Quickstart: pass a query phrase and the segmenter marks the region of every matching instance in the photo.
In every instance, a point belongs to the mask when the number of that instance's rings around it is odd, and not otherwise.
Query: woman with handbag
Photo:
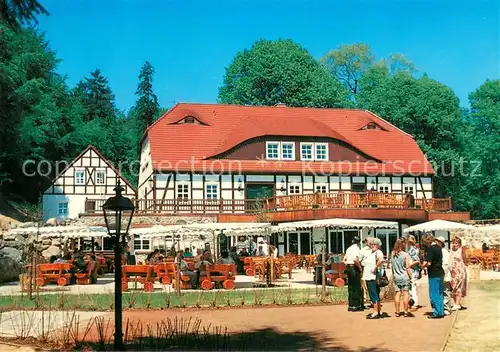
[[[366,282],[369,296],[373,306],[373,312],[367,316],[367,319],[377,319],[381,318],[380,310],[380,282],[377,286],[377,278],[379,274],[379,268],[381,268],[384,260],[382,251],[380,249],[382,243],[379,238],[373,238],[370,245],[371,249],[371,254],[366,257],[364,261],[363,278]],[[379,282],[381,278],[383,282],[382,276],[379,279]],[[384,279],[387,279],[386,275]]]

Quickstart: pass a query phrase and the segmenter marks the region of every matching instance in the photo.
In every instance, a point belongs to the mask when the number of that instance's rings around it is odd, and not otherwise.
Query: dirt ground
[[[203,327],[207,325],[227,327],[230,334],[240,334],[244,332],[256,332],[256,346],[247,346],[248,350],[263,349],[262,340],[270,343],[269,350],[327,350],[350,351],[440,351],[451,324],[451,317],[437,320],[428,320],[424,313],[431,310],[425,293],[427,288],[422,286],[421,300],[424,307],[415,313],[415,318],[395,318],[393,302],[384,303],[383,311],[387,312],[391,317],[378,320],[367,320],[365,317],[368,312],[347,312],[346,306],[313,306],[291,307],[243,308],[190,311],[124,311],[124,320],[154,324],[168,318],[201,319]]]
[[[469,286],[468,295],[464,301],[467,310],[460,311],[455,324],[453,328],[445,350],[447,352],[476,351],[500,351],[500,281],[483,281],[479,282],[472,282]]]

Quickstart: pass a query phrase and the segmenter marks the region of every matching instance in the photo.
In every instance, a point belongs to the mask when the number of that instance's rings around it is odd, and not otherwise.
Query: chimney
[[[282,103],[278,103],[273,106],[275,107],[287,107],[286,104]]]

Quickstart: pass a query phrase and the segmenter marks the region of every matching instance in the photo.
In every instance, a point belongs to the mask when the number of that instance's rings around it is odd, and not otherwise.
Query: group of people
[[[91,273],[91,283],[95,283],[97,279],[97,270],[99,267],[99,263],[98,259],[95,254],[91,253],[84,253],[80,250],[75,250],[73,254],[67,254],[61,257],[58,257],[54,255],[50,257],[50,262],[55,264],[64,263],[70,263],[71,265],[69,272],[71,276],[69,284],[76,284],[76,273]]]
[[[453,311],[462,309],[462,299],[467,293],[467,272],[462,242],[459,237],[453,237],[451,252],[445,248],[445,240],[441,237],[425,236],[422,240],[424,251],[422,256],[416,244],[415,237],[411,235],[406,238],[401,238],[396,241],[387,261],[384,260],[384,255],[380,249],[382,244],[379,238],[366,238],[362,249],[359,237],[355,237],[351,246],[347,249],[343,260],[346,265],[346,271],[348,278],[348,311],[365,311],[364,298],[369,297],[373,311],[367,315],[367,319],[378,319],[388,315],[381,312],[380,290],[384,280],[384,264],[391,271],[394,284],[395,294],[395,317],[414,317],[410,309],[415,310],[420,308],[416,282],[426,273],[429,279],[429,295],[433,313],[427,317],[433,319],[438,319],[448,315]]]

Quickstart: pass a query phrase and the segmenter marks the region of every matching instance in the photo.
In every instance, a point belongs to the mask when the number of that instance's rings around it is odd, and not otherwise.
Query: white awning
[[[200,234],[207,233],[213,233],[223,231],[224,235],[229,236],[236,236],[259,235],[266,235],[270,233],[271,229],[271,223],[206,223],[204,224],[195,224],[183,225],[181,232],[184,233],[196,233]]]
[[[178,235],[193,234],[204,235],[218,233],[221,231],[227,236],[231,236],[264,235],[270,232],[271,225],[268,223],[200,223],[196,224],[177,225],[165,226],[155,226],[144,228],[132,229],[128,232],[131,234],[140,236],[141,238],[156,237],[161,237],[171,235]]]
[[[19,228],[13,229],[8,232],[11,234],[15,234],[35,236],[37,235],[41,238],[56,237],[74,238],[85,237],[108,236],[108,232],[106,227],[98,226],[46,226],[37,228],[38,227]]]
[[[293,231],[294,229],[309,228],[319,228],[323,227],[334,228],[353,228],[357,229],[370,228],[398,229],[398,223],[396,222],[369,220],[353,219],[335,218],[331,219],[327,219],[304,221],[291,222],[278,224],[273,230],[278,230],[275,232],[286,231]]]
[[[478,228],[471,225],[455,222],[443,220],[434,220],[416,225],[404,229],[403,233],[414,232],[427,232],[443,230],[441,231],[465,230],[478,230]]]

